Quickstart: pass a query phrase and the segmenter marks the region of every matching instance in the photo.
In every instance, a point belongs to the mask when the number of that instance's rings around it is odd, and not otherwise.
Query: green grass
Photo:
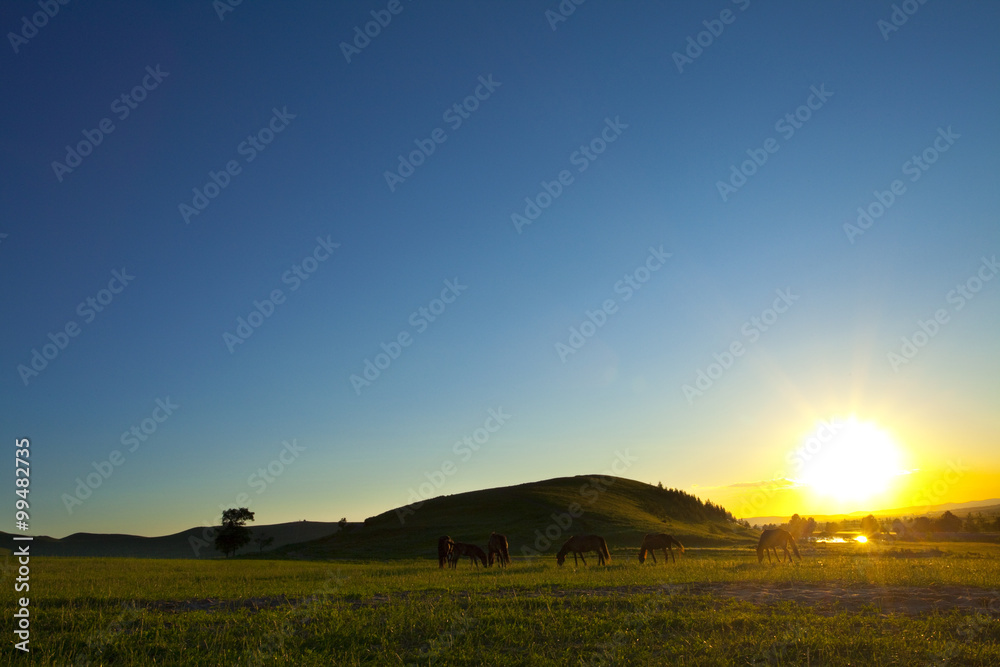
[[[804,549],[802,564],[761,567],[748,549],[689,550],[676,564],[639,566],[634,551],[616,551],[609,567],[556,567],[553,557],[518,561],[509,570],[474,570],[465,561],[457,571],[440,571],[433,560],[376,562],[210,561],[103,559],[31,559],[32,664],[213,665],[252,664],[322,665],[379,664],[564,664],[847,665],[1000,664],[1000,549],[994,545],[921,545],[902,553],[873,545],[833,545]],[[995,604],[988,608],[895,613],[882,608],[875,590],[936,594],[958,585]],[[823,586],[865,593],[860,602],[830,599],[814,605],[786,598],[763,604],[724,590],[797,592]],[[4,585],[5,609],[13,607],[13,587]]]

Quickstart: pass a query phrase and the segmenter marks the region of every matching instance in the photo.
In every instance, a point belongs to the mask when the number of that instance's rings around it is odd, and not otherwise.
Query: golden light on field
[[[905,471],[901,470],[901,449],[890,435],[872,423],[859,422],[852,418],[844,422],[822,425],[800,453],[801,470],[795,481],[809,488],[814,494],[841,502],[864,502],[889,493],[894,480]]]
[[[861,543],[865,543],[869,540],[868,539],[865,535],[859,535],[859,536],[855,538],[857,542]]]

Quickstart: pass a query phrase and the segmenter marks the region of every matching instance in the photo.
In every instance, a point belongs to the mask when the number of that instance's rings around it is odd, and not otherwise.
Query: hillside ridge
[[[446,534],[456,540],[484,545],[492,530],[507,535],[512,555],[529,556],[554,553],[571,534],[601,534],[613,548],[637,548],[645,533],[666,531],[690,546],[715,546],[750,543],[756,538],[724,508],[677,489],[664,488],[629,479],[604,475],[578,475],[439,496],[382,512],[331,536],[279,549],[277,553],[292,558],[362,558],[434,557],[438,537]]]

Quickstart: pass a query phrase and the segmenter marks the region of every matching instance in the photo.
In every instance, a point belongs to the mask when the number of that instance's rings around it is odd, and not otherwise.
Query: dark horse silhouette
[[[603,565],[609,563],[611,559],[606,542],[602,537],[594,535],[586,535],[584,536],[571,536],[563,545],[557,554],[557,562],[559,566],[563,565],[567,553],[573,552],[575,566],[577,563],[577,555],[587,565],[582,553],[592,551],[597,552],[599,564]]]
[[[489,565],[492,566],[495,558],[499,566],[505,567],[510,564],[509,547],[506,536],[499,534],[494,531],[490,535],[487,548]]]
[[[438,552],[439,568],[443,568],[448,560],[449,555],[451,554],[454,544],[453,540],[448,536],[441,536],[438,541]]]
[[[668,549],[670,554],[670,558],[675,561],[672,545],[679,547],[681,553],[684,554],[684,547],[677,539],[670,535],[669,534],[647,534],[643,539],[638,557],[640,563],[644,563],[648,551],[652,557],[655,564],[656,562],[655,551],[658,549],[663,549],[664,557],[666,562]]]
[[[450,564],[452,568],[457,568],[458,562],[462,556],[469,556],[473,564],[478,568],[480,561],[484,567],[488,567],[487,557],[486,553],[479,547],[475,545],[466,543],[454,542],[452,550],[448,558]]]
[[[801,560],[802,560],[793,537],[787,530],[780,529],[767,529],[763,531],[759,540],[757,548],[758,563],[762,563],[765,552],[768,558],[769,564],[771,563],[771,554],[769,549],[774,551],[775,557],[779,563],[782,562],[777,551],[777,547],[782,547],[789,563],[793,560],[787,545],[791,545],[793,553]]]

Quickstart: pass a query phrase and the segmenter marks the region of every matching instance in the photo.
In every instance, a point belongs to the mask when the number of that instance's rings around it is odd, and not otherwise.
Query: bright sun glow
[[[819,495],[833,498],[841,502],[850,501],[866,501],[889,490],[891,482],[901,471],[899,447],[888,434],[870,423],[857,422],[853,418],[838,425],[824,425],[808,440],[799,453],[799,459],[802,463],[801,470],[796,481],[809,487]]]
[[[859,536],[855,538],[857,542],[861,543],[865,543],[869,540],[868,539],[865,535],[859,535]]]

